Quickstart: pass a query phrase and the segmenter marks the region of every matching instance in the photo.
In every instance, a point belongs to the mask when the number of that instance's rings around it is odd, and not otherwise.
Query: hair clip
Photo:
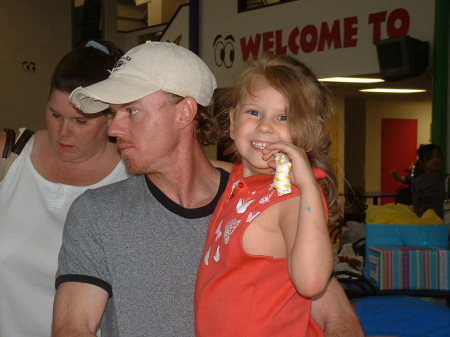
[[[93,40],[89,40],[85,45],[85,47],[90,47],[95,48],[109,55],[110,55],[108,48],[101,44]]]

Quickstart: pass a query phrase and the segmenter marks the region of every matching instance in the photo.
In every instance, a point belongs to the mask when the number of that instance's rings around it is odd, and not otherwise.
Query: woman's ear
[[[236,109],[234,108],[230,108],[229,115],[230,123],[229,132],[230,138],[234,140],[234,127],[235,119]]]

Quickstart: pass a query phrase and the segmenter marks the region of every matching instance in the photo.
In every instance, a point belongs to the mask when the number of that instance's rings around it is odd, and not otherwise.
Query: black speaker
[[[379,68],[381,77],[388,81],[394,81],[417,76],[423,73],[426,68],[429,64],[429,42],[419,40],[406,35],[404,35],[377,41],[376,46]]]

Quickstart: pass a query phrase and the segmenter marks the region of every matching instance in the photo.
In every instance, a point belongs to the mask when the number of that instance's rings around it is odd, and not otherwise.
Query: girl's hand
[[[292,164],[292,167],[290,171],[290,177],[291,183],[299,187],[308,184],[312,182],[316,182],[309,160],[306,153],[304,149],[287,142],[277,142],[267,146],[263,151],[263,159],[267,161],[269,166],[274,169],[276,168],[276,164],[274,159],[274,155],[279,152],[285,153],[289,158]]]

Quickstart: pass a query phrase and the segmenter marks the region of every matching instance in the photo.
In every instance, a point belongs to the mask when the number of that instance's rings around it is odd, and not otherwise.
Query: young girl
[[[259,336],[324,336],[310,315],[311,297],[318,295],[324,290],[332,274],[333,259],[327,224],[337,219],[336,186],[328,159],[330,142],[325,122],[331,111],[330,99],[325,89],[302,63],[288,56],[269,56],[251,66],[241,74],[230,96],[230,134],[241,162],[233,166],[229,183],[211,220],[206,243],[199,270],[196,291],[196,328],[198,337],[225,336]],[[273,185],[276,165],[274,157],[278,153],[287,155],[292,165],[289,175],[292,186],[290,193],[279,196]],[[327,216],[327,202],[330,210]]]

